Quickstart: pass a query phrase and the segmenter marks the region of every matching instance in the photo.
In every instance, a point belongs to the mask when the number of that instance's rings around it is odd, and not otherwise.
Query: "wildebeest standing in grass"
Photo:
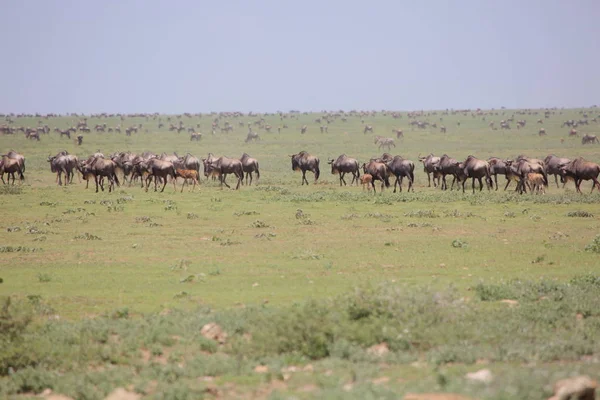
[[[163,180],[163,186],[160,192],[164,192],[167,182],[169,176],[171,177],[173,182],[174,188],[176,191],[176,173],[175,168],[172,162],[170,161],[153,158],[147,162],[150,173],[147,178],[146,191],[148,191],[149,183],[151,178],[154,177],[155,189],[156,192],[159,178]]]
[[[397,184],[401,193],[402,191],[402,182],[405,177],[408,179],[408,191],[414,190],[413,183],[414,185],[414,170],[415,166],[413,161],[405,159],[398,155],[397,155],[392,158],[388,158],[384,161],[388,168],[391,174],[395,175],[394,189],[393,193],[397,193]]]
[[[370,160],[369,162],[362,165],[364,174],[368,174],[372,176],[371,185],[376,194],[376,191],[374,182],[377,180],[381,181],[381,191],[383,191],[384,185],[389,188],[390,186],[389,178],[390,174],[390,171],[388,167],[384,162],[375,160]]]
[[[318,179],[320,175],[319,162],[318,157],[311,155],[305,151],[301,151],[300,153],[289,156],[291,157],[292,169],[294,171],[302,171],[302,185],[307,184],[308,186],[308,182],[305,175],[307,171],[313,172],[315,177],[315,184]]]
[[[437,157],[432,154],[427,155],[429,156],[423,157],[419,156],[419,161],[423,163],[424,171],[427,175],[428,179],[428,187],[431,187],[431,174],[435,172],[435,166],[440,162],[440,157]],[[440,178],[434,174],[433,183],[435,188],[439,184]],[[437,184],[435,183],[437,178]]]
[[[566,184],[566,180],[564,175],[560,169],[560,165],[567,164],[572,160],[565,158],[560,158],[552,154],[547,156],[544,160],[547,175],[554,175],[557,188],[559,187],[558,182],[558,176],[560,176],[563,183],[563,189]]]
[[[260,178],[259,165],[258,161],[254,158],[250,157],[247,153],[243,153],[240,159],[242,166],[246,179],[246,185],[251,185],[253,178],[253,173],[256,172],[257,176],[257,182]],[[249,182],[247,181],[249,177]]]
[[[63,151],[54,156],[49,156],[47,161],[50,163],[51,171],[57,174],[57,180],[58,185],[62,185],[62,175],[64,174],[65,179],[64,184],[72,183],[74,172],[77,168],[79,161],[77,157],[73,155],[69,155],[66,151]]]
[[[441,187],[442,190],[447,190],[447,186],[446,177],[448,175],[456,176],[456,170],[458,167],[459,162],[455,159],[450,157],[446,154],[441,156],[439,161],[434,168],[439,177],[441,175],[442,182]],[[454,178],[452,188],[456,179]]]
[[[245,140],[245,143],[248,143],[254,140],[255,141],[260,140],[260,138],[257,132],[254,132],[250,131],[250,133],[249,131]]]
[[[373,127],[369,125],[365,125],[363,133],[365,134],[369,133],[367,132],[373,133]]]
[[[480,192],[483,188],[483,184],[482,179],[484,177],[488,191],[493,184],[490,173],[490,167],[487,161],[482,160],[478,159],[471,155],[470,154],[464,162],[464,173],[467,178],[472,178],[472,190],[475,194],[475,179],[479,180]],[[463,194],[465,191],[465,184],[468,179],[465,179],[462,184],[463,190]]]
[[[497,175],[504,175],[508,181],[504,190],[508,187],[510,180],[506,172],[507,167],[504,160],[497,157],[491,157],[487,160],[490,166],[490,174],[494,177],[495,187],[496,192],[498,189]]]
[[[117,164],[111,160],[107,160],[99,156],[98,157],[94,157],[80,165],[81,165],[80,172],[89,179],[89,175],[93,175],[96,186],[96,192],[97,194],[99,185],[103,192],[104,188],[102,178],[106,177],[109,181],[109,193],[113,190],[115,184],[120,185],[116,172],[118,168]]]
[[[341,154],[336,160],[332,159],[327,163],[331,165],[331,174],[339,174],[340,186],[347,184],[344,178],[346,173],[351,173],[353,177],[351,183],[351,185],[355,183],[355,181],[358,186],[360,175],[360,170],[358,161],[356,159],[347,157],[346,154]]]
[[[6,155],[2,155],[2,159],[0,161],[0,178],[4,184],[9,183],[11,175],[13,180],[13,186],[15,183],[15,173],[18,173],[21,181],[23,181],[24,177],[23,172],[18,160],[10,158]],[[3,176],[6,173],[8,176],[7,180],[5,183]]]
[[[591,193],[596,185],[598,189],[600,192],[600,183],[597,178],[600,173],[600,165],[592,162],[589,162],[580,157],[579,157],[567,163],[560,165],[560,169],[566,176],[574,179],[577,192],[582,193],[580,187],[582,180],[592,180],[593,182]]]
[[[217,171],[213,168],[212,167],[212,162],[217,160],[215,159],[218,159],[212,154],[214,153],[208,153],[208,154],[207,158],[203,158],[202,160],[204,169],[204,176],[208,179],[210,175],[213,179],[213,181],[219,176],[218,171]]]
[[[193,132],[190,136],[190,141],[200,141],[202,137],[202,133]]]
[[[582,137],[582,145],[588,144],[599,143],[600,143],[600,142],[596,135],[591,135],[587,134]]]
[[[381,149],[387,147],[388,151],[391,150],[391,146],[396,147],[395,143],[393,138],[388,138],[379,136],[375,136],[374,141],[375,144],[377,144],[379,149]]]
[[[519,156],[514,164],[513,162],[511,166],[516,168],[516,173],[519,179],[517,190],[521,193],[526,192],[527,174],[530,173],[538,173],[543,175],[546,187],[548,184],[548,182],[544,164],[542,160],[532,158],[528,158],[524,156]]]
[[[200,166],[201,162],[198,158],[188,153],[183,157],[179,157],[173,163],[176,169],[189,170],[196,170],[199,178],[200,174]]]
[[[238,178],[237,184],[235,190],[239,189],[244,176],[242,164],[239,159],[234,159],[222,156],[217,159],[210,162],[210,168],[218,173],[222,189],[223,184],[229,188],[231,187],[226,183],[226,176],[229,174],[233,174]]]

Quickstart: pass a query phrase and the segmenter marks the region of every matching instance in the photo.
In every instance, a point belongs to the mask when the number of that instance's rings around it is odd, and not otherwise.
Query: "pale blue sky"
[[[589,0],[341,1],[334,0],[262,1],[124,0],[120,1],[54,0],[0,0],[0,35],[2,42],[0,65],[0,112],[152,112],[173,113],[235,110],[259,112],[296,109],[304,111],[328,109],[420,109],[513,107],[586,106],[599,103],[600,0]]]

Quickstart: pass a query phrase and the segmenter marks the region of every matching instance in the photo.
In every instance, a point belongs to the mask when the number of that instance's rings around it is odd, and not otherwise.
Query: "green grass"
[[[158,313],[189,317],[199,309],[211,309],[227,318],[260,319],[266,327],[276,321],[291,334],[300,323],[287,328],[290,310],[327,310],[327,302],[366,284],[399,285],[414,297],[421,290],[446,292],[451,285],[454,295],[479,300],[523,299],[525,289],[505,282],[517,280],[562,286],[576,276],[597,276],[600,194],[575,194],[572,182],[563,190],[551,185],[546,196],[517,195],[510,191],[466,193],[429,188],[417,155],[446,153],[460,160],[468,155],[512,157],[521,154],[542,158],[551,153],[600,162],[600,147],[580,145],[580,139],[567,139],[568,128],[559,128],[563,120],[582,118],[579,110],[559,110],[543,123],[548,136],[537,137],[539,115],[515,115],[515,120],[527,119],[527,127],[506,132],[489,130],[488,121],[508,118],[513,111],[497,110],[503,115],[472,118],[470,114],[432,115],[426,118],[449,128],[445,136],[435,129],[411,130],[405,112],[401,120],[379,114],[363,122],[374,126],[374,134],[392,137],[392,128],[403,128],[405,136],[391,152],[416,161],[416,193],[365,193],[359,186],[340,188],[337,176],[331,175],[326,162],[344,152],[362,162],[380,153],[357,115],[331,123],[327,134],[321,134],[314,119],[322,114],[301,114],[295,119],[266,116],[275,133],[260,132],[261,142],[244,144],[246,127],[238,127],[238,121],[255,121],[256,117],[231,118],[235,133],[210,135],[210,116],[183,118],[185,125],[201,124],[204,137],[199,143],[189,141],[189,135],[156,130],[156,120],[130,117],[121,126],[143,123],[142,132],[127,138],[124,134],[86,134],[82,147],[51,132],[38,143],[27,141],[22,134],[0,137],[0,149],[16,149],[27,157],[26,183],[0,187],[0,231],[0,296],[10,296],[17,302],[34,303],[36,319],[58,319],[78,333],[88,324],[109,325],[116,321],[119,332],[138,332],[148,319],[162,320]],[[258,185],[235,190],[221,190],[215,182],[203,181],[199,191],[179,193],[168,186],[162,194],[122,185],[115,193],[96,193],[81,183],[58,188],[45,158],[64,149],[83,158],[98,150],[108,153],[121,150],[190,153],[204,158],[208,152],[238,157],[245,151],[260,161],[261,179]],[[381,326],[348,329],[357,334],[332,343],[318,339],[312,351],[294,348],[272,353],[278,337],[263,337],[267,347],[241,363],[215,357],[203,361],[214,366],[218,384],[229,382],[255,390],[273,390],[278,374],[256,377],[250,364],[262,361],[283,367],[316,356],[321,373],[336,365],[333,379],[321,374],[300,379],[295,390],[302,398],[312,394],[299,391],[305,383],[316,384],[322,397],[393,397],[402,392],[389,386],[368,384],[380,367],[359,357],[349,360],[344,354],[363,354]],[[517,358],[500,357],[491,364],[506,380],[521,398],[542,398],[532,388],[544,386],[562,370],[551,361],[565,357],[578,360],[570,371],[594,369],[581,363],[581,348],[585,356],[598,354],[596,342],[583,340],[580,348],[551,347],[543,351],[532,345],[506,350]],[[394,382],[408,374],[413,390],[461,388],[465,366],[486,355],[475,351],[462,356],[457,343],[438,341],[421,355],[398,355],[389,372]],[[127,350],[102,347],[102,362],[112,366],[77,384],[87,398],[100,398],[116,384],[144,385],[155,379],[176,398],[178,391],[202,391],[206,385],[181,378],[174,363],[168,362],[140,378],[130,360],[141,346],[137,341]],[[321,158],[321,178],[317,185],[300,186],[300,174],[292,171],[288,155],[304,149]],[[53,373],[66,367],[53,365],[44,376],[38,364],[20,375],[28,392],[28,381],[53,381]],[[530,357],[544,362],[543,372],[529,383],[513,369],[512,362],[529,371]],[[72,391],[80,371],[68,372],[59,387],[75,397],[85,396]],[[42,122],[64,128],[77,122],[76,118],[65,117]],[[160,351],[168,340],[162,337],[143,344],[151,351]],[[65,359],[98,364],[98,358],[71,354]],[[349,376],[359,380],[350,394],[340,389]],[[166,321],[169,334],[180,335],[180,322]],[[90,118],[89,126],[104,122],[113,127],[119,120]],[[36,126],[38,119],[18,118],[15,125]],[[597,134],[598,124],[579,127],[579,132]],[[416,358],[429,366],[422,371],[409,366]],[[505,392],[490,390],[486,398],[504,398]],[[512,337],[512,333],[503,331],[494,341]],[[276,127],[284,122],[290,126],[279,135]],[[202,351],[214,351],[210,343],[201,342]],[[304,123],[310,127],[304,136],[298,130]],[[494,343],[482,333],[481,343]],[[477,307],[491,309],[485,302]],[[483,322],[473,322],[473,330]]]

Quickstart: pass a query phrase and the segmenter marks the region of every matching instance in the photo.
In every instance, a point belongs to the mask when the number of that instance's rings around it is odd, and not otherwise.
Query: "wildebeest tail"
[[[385,176],[384,179],[385,187],[389,187],[388,188],[390,187],[389,176]]]
[[[548,186],[548,181],[547,174],[545,170],[543,170],[541,175],[543,176],[544,185],[547,186]]]
[[[260,179],[259,165],[257,161],[256,166],[257,181],[259,179]]]
[[[315,169],[315,180],[317,180],[319,178],[320,174],[320,170],[318,164]]]

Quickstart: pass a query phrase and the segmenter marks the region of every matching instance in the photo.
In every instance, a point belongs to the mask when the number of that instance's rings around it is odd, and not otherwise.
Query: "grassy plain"
[[[134,367],[131,354],[143,347],[162,355],[163,348],[207,358],[204,363],[220,363],[202,352],[211,345],[197,342],[197,324],[212,320],[208,307],[239,335],[253,329],[252,314],[260,313],[264,327],[291,323],[268,319],[272,312],[286,314],[309,301],[327,302],[364,285],[398,286],[413,296],[450,292],[476,303],[478,312],[501,318],[507,313],[474,294],[478,285],[510,285],[515,280],[552,282],[558,286],[579,276],[598,276],[599,254],[583,250],[600,232],[600,194],[575,194],[572,182],[564,190],[551,185],[546,196],[517,195],[511,191],[468,193],[430,188],[417,161],[415,193],[364,193],[360,187],[341,187],[325,163],[343,152],[362,161],[381,153],[373,143],[373,135],[363,135],[364,124],[373,125],[374,134],[393,137],[392,128],[404,129],[404,137],[391,152],[416,161],[419,154],[448,154],[460,160],[471,154],[481,158],[525,155],[542,158],[552,153],[565,157],[581,156],[600,163],[600,146],[582,146],[579,138],[569,139],[561,121],[582,118],[579,110],[557,110],[547,120],[540,114],[513,116],[528,121],[523,130],[491,131],[487,122],[510,118],[514,111],[498,110],[499,115],[475,116],[463,113],[420,117],[448,128],[446,135],[436,129],[412,130],[405,112],[400,120],[381,115],[334,120],[323,135],[314,121],[321,113],[304,114],[282,120],[277,116],[264,116],[274,132],[259,131],[260,142],[244,143],[247,128],[238,125],[259,119],[247,116],[228,119],[235,127],[234,133],[210,135],[210,116],[181,118],[186,126],[200,125],[205,137],[198,143],[189,141],[189,134],[157,129],[157,119],[88,118],[88,126],[106,122],[108,126],[144,124],[140,134],[85,134],[83,147],[54,133],[42,136],[41,142],[30,142],[21,135],[0,136],[0,150],[16,149],[27,157],[26,182],[13,188],[1,187],[0,295],[35,303],[37,312],[62,321],[57,329],[83,331],[97,320],[98,329],[123,336],[127,330],[160,332],[154,338],[128,342],[129,351],[102,343],[120,356],[90,357],[90,364],[103,364],[97,382],[82,383],[75,370],[56,387],[75,397],[101,398],[116,384],[162,382],[163,368],[177,369],[177,363],[160,364],[143,380],[147,365]],[[522,395],[517,398],[543,398],[549,388],[540,389],[539,383],[585,369],[598,373],[596,339],[582,339],[584,349],[567,356],[541,357],[537,347],[520,358],[496,357],[476,349],[477,334],[465,338],[467,357],[436,358],[424,349],[404,354],[401,347],[393,350],[394,359],[382,365],[354,348],[391,340],[383,334],[387,325],[373,325],[382,331],[374,334],[367,323],[352,329],[370,331],[362,339],[350,336],[327,344],[329,350],[318,356],[293,346],[274,353],[249,352],[235,369],[227,355],[237,353],[231,349],[208,349],[228,366],[208,371],[221,385],[234,384],[243,397],[278,396],[276,381],[286,386],[282,393],[306,397],[391,397],[416,389],[455,390],[485,398],[514,398],[507,389]],[[245,151],[260,161],[261,179],[257,186],[222,191],[216,183],[204,181],[199,191],[179,193],[167,186],[164,193],[145,192],[138,187],[121,186],[115,193],[95,193],[80,183],[58,188],[45,158],[65,149],[83,159],[93,152],[140,151],[191,153],[202,158],[209,152],[239,157]],[[288,155],[304,150],[321,158],[321,178],[316,185],[300,186],[300,174],[292,172]],[[498,384],[484,390],[463,387],[461,375],[480,358],[493,362],[494,373],[502,376]],[[251,363],[270,363],[271,371],[294,364],[305,364],[312,359],[320,373],[308,373],[293,385],[277,375],[258,375],[251,372]],[[170,371],[174,376],[162,392],[183,390],[172,398],[195,397],[193,389],[210,396],[205,387],[182,372]],[[515,365],[535,374],[528,360],[550,361],[537,378],[525,383]],[[75,124],[77,117],[63,117],[42,121],[62,129]],[[158,316],[175,312],[175,317],[164,316],[168,329],[141,322]],[[191,348],[163,338],[175,334],[195,343]],[[14,125],[36,126],[39,119],[17,118]],[[382,368],[392,383],[372,384]],[[581,133],[598,134],[598,124],[578,127]],[[182,315],[195,319],[194,327],[181,328]],[[555,363],[565,358],[576,363],[568,371]],[[74,367],[50,363],[50,370],[72,371]],[[362,391],[342,390],[349,380]],[[448,341],[448,346],[460,348],[460,337]],[[431,350],[445,347],[443,341],[432,341]],[[97,340],[76,340],[81,348]],[[542,125],[548,133],[544,138],[536,134]],[[597,109],[588,109],[590,119],[600,114]],[[308,133],[300,135],[301,125],[308,124]],[[80,394],[69,379],[82,384]],[[112,322],[115,316],[136,317]],[[598,326],[595,313],[590,333]],[[590,191],[590,182],[583,184],[585,193]],[[277,125],[289,125],[278,134]],[[334,371],[330,380],[322,373]],[[338,349],[346,342],[351,350]]]

